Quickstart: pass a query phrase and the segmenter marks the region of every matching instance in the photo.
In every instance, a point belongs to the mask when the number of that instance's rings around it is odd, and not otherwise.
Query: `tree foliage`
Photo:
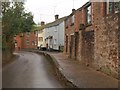
[[[26,32],[31,31],[32,27],[34,23],[33,18],[33,16],[31,12],[25,12],[24,3],[22,2],[16,2],[12,1],[14,2],[2,2],[2,26],[3,40],[2,39],[4,45],[4,42],[11,42],[12,44],[14,35],[16,35],[22,32]]]
[[[24,11],[24,7],[22,2],[11,2],[13,3],[8,2],[4,2],[3,4],[2,2],[2,18],[3,32],[4,32],[8,35],[14,35],[19,33],[22,32],[30,31],[34,23],[33,21],[33,17],[31,13],[29,13],[31,12],[27,13]]]

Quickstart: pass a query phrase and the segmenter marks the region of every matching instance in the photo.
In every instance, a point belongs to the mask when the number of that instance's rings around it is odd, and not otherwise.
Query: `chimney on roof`
[[[75,11],[75,9],[72,9],[73,14]]]
[[[58,13],[56,16],[55,14],[55,19],[56,21],[59,17]]]
[[[45,25],[45,22],[43,21],[41,21],[41,26]]]

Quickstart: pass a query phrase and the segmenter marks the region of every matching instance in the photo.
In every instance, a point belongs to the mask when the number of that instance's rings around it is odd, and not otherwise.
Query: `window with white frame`
[[[91,22],[91,5],[90,5],[86,8],[86,12],[87,24],[90,24]]]
[[[38,39],[41,43],[43,41],[43,37],[38,37]]]

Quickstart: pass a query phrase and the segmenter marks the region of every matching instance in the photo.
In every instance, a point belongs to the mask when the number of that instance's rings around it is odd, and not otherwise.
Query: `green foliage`
[[[32,14],[30,13],[31,12],[27,13],[24,11],[24,7],[22,2],[16,2],[8,3],[10,2],[5,2],[3,3],[2,4],[2,14],[3,14],[2,18],[3,32],[5,32],[5,34],[9,35],[13,35],[17,34],[21,32],[26,32],[31,30],[34,23]]]
[[[33,21],[33,17],[31,13],[25,13],[22,18],[21,21],[22,19],[21,23],[22,22],[21,24],[22,32],[28,32],[32,30],[34,22]]]
[[[5,46],[6,45],[7,47],[6,42],[10,42],[12,45],[14,40],[13,39],[14,35],[16,35],[22,32],[26,32],[31,31],[32,28],[34,23],[33,18],[33,16],[31,12],[25,12],[24,5],[24,3],[22,2],[2,2],[2,42],[4,45],[2,46]]]

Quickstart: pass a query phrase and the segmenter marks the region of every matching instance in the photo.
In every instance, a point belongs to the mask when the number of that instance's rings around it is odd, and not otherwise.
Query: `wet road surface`
[[[1,87],[6,88],[62,88],[62,86],[59,81],[58,82],[56,78],[55,78],[53,70],[51,65],[43,55],[39,55],[31,52],[20,52],[16,54],[20,55],[20,57],[19,57],[13,62],[3,68],[2,74],[3,78],[2,76],[3,81],[2,82],[3,86]]]

